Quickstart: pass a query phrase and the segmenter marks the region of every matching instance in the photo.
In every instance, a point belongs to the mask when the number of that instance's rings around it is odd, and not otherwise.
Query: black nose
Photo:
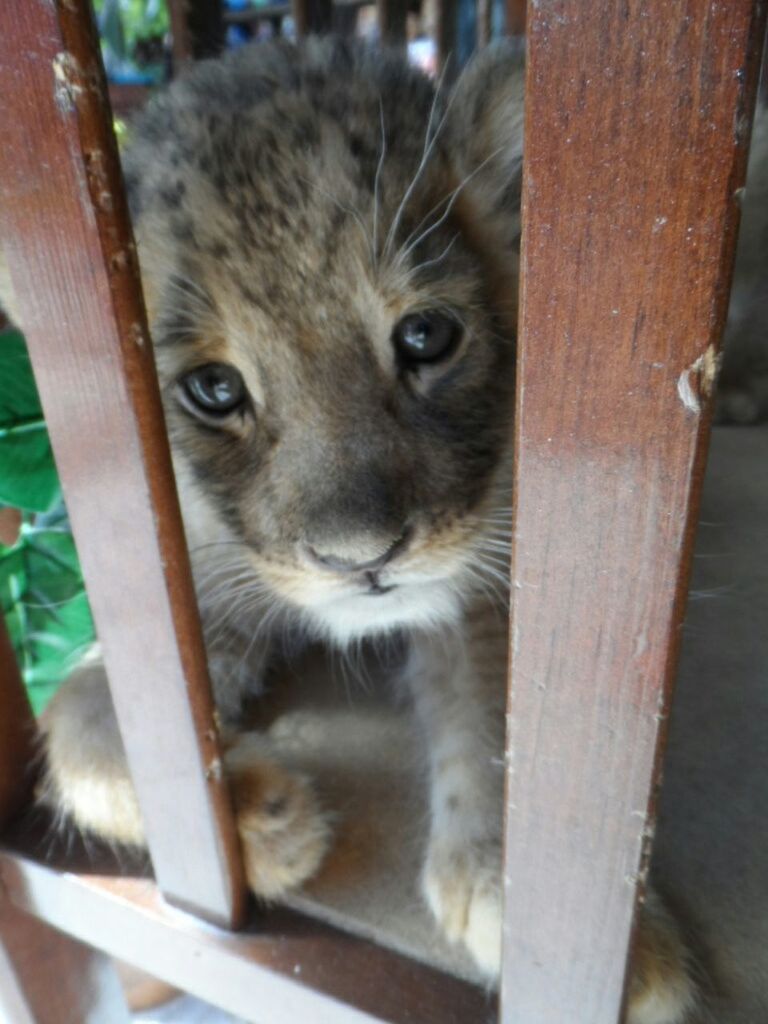
[[[367,572],[372,573],[378,571],[395,558],[404,552],[410,541],[413,532],[410,527],[406,527],[401,535],[383,553],[372,559],[365,561],[355,561],[345,558],[333,553],[320,552],[312,546],[307,546],[307,551],[311,559],[318,564],[333,571],[342,573]]]

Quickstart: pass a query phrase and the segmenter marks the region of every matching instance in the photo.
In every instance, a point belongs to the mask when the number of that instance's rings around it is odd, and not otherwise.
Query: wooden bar
[[[512,36],[524,35],[526,30],[527,8],[527,0],[506,0],[506,21],[505,30],[507,35]]]
[[[174,75],[178,73],[192,58],[192,41],[188,23],[189,0],[167,0],[167,6],[170,25],[171,43]]]
[[[244,893],[238,843],[225,783],[216,769],[220,755],[203,646],[137,270],[135,249],[125,201],[95,29],[86,0],[32,0],[22,5],[0,5],[0,88],[4,109],[4,136],[0,154],[0,230],[74,531],[157,878],[168,899],[220,922],[233,923],[242,916]]]
[[[108,958],[17,909],[0,894],[0,1019],[8,1024],[130,1024],[130,1018],[116,972]]]
[[[20,675],[4,619],[0,611],[0,829],[16,814],[30,797],[34,776],[34,768],[36,729],[34,718]]]
[[[69,856],[69,868],[62,873],[29,852],[21,838],[18,850],[0,850],[0,877],[10,899],[21,908],[68,933],[250,1021],[283,1024],[488,1024],[495,1019],[495,1001],[486,991],[376,945],[280,907],[262,911],[244,931],[236,935],[206,925],[165,905],[154,883],[147,879],[109,876],[106,863],[90,864],[85,873],[78,873]]]
[[[765,7],[752,1],[638,3],[553,0],[530,8],[515,489],[516,495],[509,721],[505,944],[501,1020],[507,1024],[615,1024],[620,1014],[637,891],[643,887],[654,822],[655,792],[677,653],[712,406],[712,395],[732,270],[739,193],[744,177]]]
[[[146,103],[152,91],[151,87],[137,84],[110,83],[109,88],[110,104],[115,117],[129,116]]]
[[[486,46],[490,43],[492,35],[492,0],[476,0],[476,40],[478,49]]]
[[[457,65],[458,0],[437,0],[437,9],[436,38],[438,68],[445,69],[449,78],[455,76]]]
[[[310,34],[320,34],[330,32],[332,27],[333,15],[333,0],[292,0],[291,5],[295,24],[296,34],[300,38]]]
[[[377,15],[380,39],[384,45],[393,46],[405,46],[408,8],[408,0],[377,0]]]
[[[187,0],[186,9],[186,18],[192,57],[197,60],[214,57],[220,54],[225,46],[225,30],[223,0]]]

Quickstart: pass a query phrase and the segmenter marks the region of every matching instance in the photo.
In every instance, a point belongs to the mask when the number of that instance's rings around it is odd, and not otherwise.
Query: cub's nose
[[[411,527],[406,527],[401,534],[386,550],[372,558],[365,560],[340,553],[323,550],[308,544],[305,549],[311,561],[322,567],[339,573],[374,572],[379,570],[403,553],[409,545],[413,532]]]

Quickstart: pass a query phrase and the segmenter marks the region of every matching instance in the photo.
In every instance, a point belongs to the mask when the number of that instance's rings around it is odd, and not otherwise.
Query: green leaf
[[[60,502],[60,489],[52,452],[24,339],[18,331],[0,332],[0,503],[30,511],[47,511]]]
[[[94,639],[94,630],[75,547],[61,495],[54,461],[24,339],[17,331],[0,332],[0,503],[25,510],[18,540],[12,547],[0,545],[0,607],[6,618],[10,637],[34,711],[38,714],[83,651]]]
[[[0,606],[5,615],[9,633],[34,710],[40,712],[79,657],[94,639],[93,624],[72,537],[66,530],[66,518],[60,509],[45,517],[41,516],[42,527],[26,518],[17,543],[12,547],[0,547]]]

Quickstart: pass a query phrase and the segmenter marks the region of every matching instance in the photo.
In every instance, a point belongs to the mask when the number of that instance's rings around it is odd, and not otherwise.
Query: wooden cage
[[[0,5],[0,226],[110,676],[110,683],[146,827],[154,879],[114,876],[47,861],[28,832],[9,826],[0,855],[0,1017],[15,1022],[117,1024],[126,1014],[106,953],[126,960],[250,1020],[296,1023],[480,1024],[615,1024],[621,1017],[636,904],[643,883],[709,430],[717,355],[727,304],[765,13],[762,0],[533,0],[527,11],[528,81],[516,445],[503,976],[498,1004],[481,989],[292,911],[260,908],[247,919],[244,884],[228,793],[213,765],[220,755],[207,672],[97,42],[85,0],[31,0]],[[9,823],[30,797],[34,725],[6,639],[0,667],[0,819]],[[176,59],[203,54],[213,6],[172,4]],[[293,0],[298,32],[326,30],[332,23],[331,0]],[[400,0],[378,0],[381,35],[394,46],[403,43],[406,5]],[[455,0],[442,0],[438,28],[440,54],[450,52],[455,40]],[[525,12],[508,0],[509,28],[519,32]],[[487,39],[488,3],[479,5],[480,40]],[[162,756],[148,778],[146,752]]]

